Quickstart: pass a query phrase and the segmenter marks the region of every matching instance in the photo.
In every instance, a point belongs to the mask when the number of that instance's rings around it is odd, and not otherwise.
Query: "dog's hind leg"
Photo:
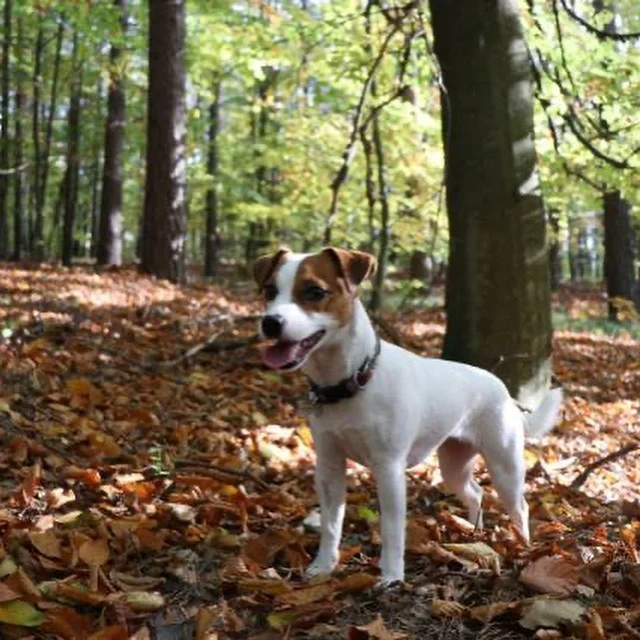
[[[445,484],[448,489],[454,492],[467,508],[469,515],[469,521],[479,528],[483,528],[482,509],[482,503],[483,491],[479,484],[472,477],[475,464],[475,459],[478,452],[471,444],[450,437],[438,448],[438,455],[441,473]]]
[[[486,440],[483,453],[492,482],[502,502],[514,525],[528,544],[529,540],[529,509],[524,496],[525,484],[524,451],[524,433],[520,423],[522,419],[515,405],[508,404],[504,409],[501,418],[503,426],[493,432],[495,437]]]

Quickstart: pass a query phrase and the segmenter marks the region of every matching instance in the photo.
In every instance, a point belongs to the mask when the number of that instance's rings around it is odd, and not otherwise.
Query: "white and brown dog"
[[[366,253],[327,248],[315,254],[297,254],[284,249],[259,259],[254,266],[254,276],[266,300],[267,309],[261,320],[261,334],[274,342],[263,351],[264,362],[271,368],[283,371],[302,369],[311,381],[311,397],[321,409],[309,417],[317,456],[316,483],[321,512],[321,539],[318,554],[308,570],[309,576],[329,572],[336,566],[345,508],[345,473],[347,457],[369,467],[377,483],[381,515],[381,585],[387,585],[404,579],[405,516],[406,512],[405,470],[417,464],[437,448],[442,477],[468,508],[470,521],[482,526],[482,490],[472,476],[476,454],[484,457],[494,485],[513,522],[525,540],[529,540],[528,507],[524,497],[524,438],[530,424],[539,436],[554,427],[563,397],[559,389],[549,392],[536,412],[525,417],[511,398],[504,384],[493,374],[473,366],[436,359],[424,358],[378,338],[357,293],[357,286],[375,270],[375,259]]]

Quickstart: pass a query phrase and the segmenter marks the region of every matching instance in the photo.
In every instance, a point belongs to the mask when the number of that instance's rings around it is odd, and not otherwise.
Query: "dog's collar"
[[[309,399],[312,405],[323,404],[334,404],[342,400],[351,398],[364,388],[371,378],[375,369],[381,349],[381,342],[379,336],[376,335],[376,344],[374,354],[367,357],[357,371],[351,376],[342,380],[334,385],[321,387],[309,379],[310,388],[309,395]]]

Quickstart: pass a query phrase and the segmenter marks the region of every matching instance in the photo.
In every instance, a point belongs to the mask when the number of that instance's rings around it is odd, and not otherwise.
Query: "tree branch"
[[[627,41],[631,40],[640,39],[640,32],[618,33],[600,29],[596,27],[580,16],[567,4],[566,0],[560,0],[562,6],[565,12],[576,22],[586,29],[590,33],[597,36],[601,40]]]
[[[590,464],[574,479],[570,485],[571,489],[576,490],[582,487],[592,473],[602,466],[619,459],[631,453],[640,449],[640,442],[632,442]]]
[[[338,197],[340,189],[348,175],[349,169],[355,155],[355,146],[359,130],[364,104],[372,82],[389,44],[394,35],[399,31],[399,25],[394,24],[393,28],[388,32],[373,63],[369,69],[367,76],[363,85],[352,121],[352,125],[348,142],[342,156],[342,163],[331,184],[332,196],[328,215],[325,221],[325,243],[329,244],[331,240],[331,227],[337,212]]]

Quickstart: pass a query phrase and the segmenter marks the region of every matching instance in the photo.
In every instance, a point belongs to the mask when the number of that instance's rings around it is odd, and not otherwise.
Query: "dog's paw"
[[[382,575],[375,585],[374,590],[379,592],[386,591],[399,587],[403,586],[403,578],[392,575]]]
[[[305,578],[310,579],[331,574],[337,565],[337,561],[326,561],[321,558],[316,558],[307,568],[305,572]]]

